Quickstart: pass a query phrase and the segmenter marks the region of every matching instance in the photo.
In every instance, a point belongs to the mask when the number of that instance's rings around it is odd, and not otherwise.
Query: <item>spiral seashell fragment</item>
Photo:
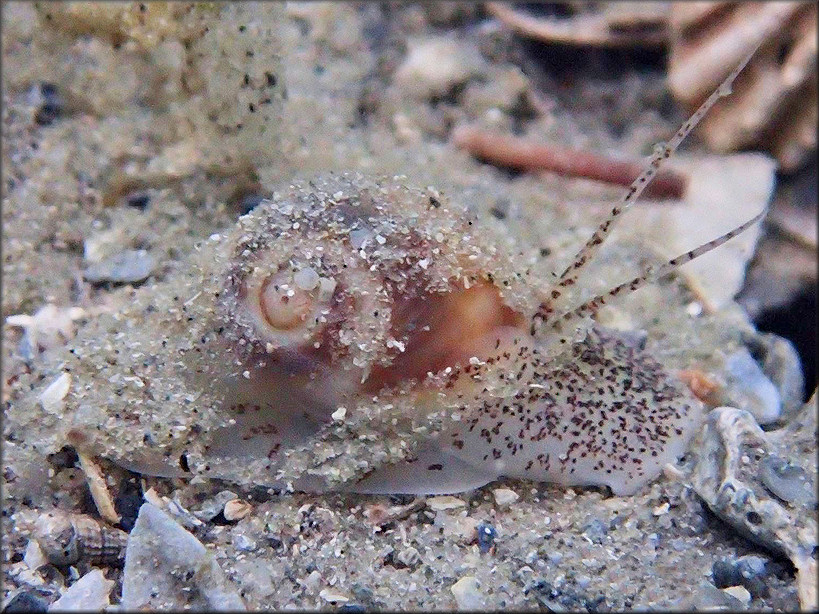
[[[33,535],[50,563],[58,566],[73,565],[82,561],[93,564],[116,563],[124,559],[128,533],[104,524],[88,515],[65,512],[61,510],[55,509],[42,514],[36,521]]]

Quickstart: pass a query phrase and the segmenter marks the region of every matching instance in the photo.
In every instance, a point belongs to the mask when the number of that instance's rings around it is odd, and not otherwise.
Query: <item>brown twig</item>
[[[566,176],[587,178],[616,185],[629,186],[643,169],[643,163],[617,160],[587,151],[575,150],[547,144],[538,144],[514,137],[485,131],[472,127],[462,126],[453,131],[453,142],[477,157],[499,166],[528,171],[547,171]],[[685,176],[669,171],[660,171],[644,194],[657,198],[682,199],[688,181]]]

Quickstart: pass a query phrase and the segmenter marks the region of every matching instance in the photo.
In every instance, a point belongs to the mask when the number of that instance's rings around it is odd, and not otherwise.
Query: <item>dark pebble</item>
[[[486,553],[490,551],[494,545],[497,533],[495,528],[490,524],[486,523],[482,523],[477,526],[477,541],[479,549],[482,553]]]
[[[357,601],[369,606],[377,605],[375,603],[374,592],[368,587],[356,582],[349,587],[352,594]]]
[[[259,204],[264,200],[264,196],[256,194],[250,194],[243,197],[240,202],[238,206],[240,215],[245,215],[251,211]]]
[[[591,598],[570,589],[564,589],[554,585],[545,580],[537,580],[524,588],[524,595],[532,594],[540,605],[550,611],[573,611],[606,612],[611,609],[603,595]]]
[[[40,87],[40,91],[43,101],[41,105],[36,112],[34,117],[35,121],[38,125],[45,126],[52,124],[55,120],[60,118],[63,112],[63,101],[55,85],[50,83],[42,83]]]
[[[14,596],[2,611],[3,613],[10,612],[46,612],[48,609],[47,604],[42,600],[29,592],[21,592]]]
[[[816,498],[815,489],[810,477],[804,469],[776,455],[769,455],[764,458],[760,464],[760,478],[765,487],[774,495],[787,503],[811,507],[815,506]]]
[[[351,603],[346,603],[338,608],[338,611],[345,612],[364,612],[368,610],[363,605]]]
[[[734,559],[725,558],[715,561],[712,567],[712,577],[715,587],[724,588],[732,586],[742,586],[747,589],[753,598],[767,597],[770,593],[765,580],[769,574],[768,560],[758,556],[750,555]]]
[[[150,194],[143,192],[139,192],[128,195],[126,202],[128,206],[143,211],[147,208],[150,203]]]

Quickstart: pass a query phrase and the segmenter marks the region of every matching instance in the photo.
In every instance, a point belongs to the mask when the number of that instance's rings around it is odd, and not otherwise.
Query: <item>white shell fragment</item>
[[[43,391],[40,396],[40,402],[46,412],[54,414],[61,414],[65,405],[64,400],[70,388],[71,382],[71,374],[65,371]]]

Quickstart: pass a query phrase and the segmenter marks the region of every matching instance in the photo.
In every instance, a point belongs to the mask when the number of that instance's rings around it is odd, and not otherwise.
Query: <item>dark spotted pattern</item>
[[[535,349],[521,347],[505,372],[491,375],[486,367],[472,370],[471,378],[485,383],[479,394],[464,404],[465,419],[447,435],[448,452],[474,466],[491,467],[496,476],[519,477],[566,484],[587,484],[608,485],[618,494],[631,493],[657,474],[665,463],[683,452],[685,443],[698,419],[700,405],[682,390],[649,355],[625,343],[611,333],[595,329],[583,342],[573,345],[569,359],[560,368],[541,359]]]

